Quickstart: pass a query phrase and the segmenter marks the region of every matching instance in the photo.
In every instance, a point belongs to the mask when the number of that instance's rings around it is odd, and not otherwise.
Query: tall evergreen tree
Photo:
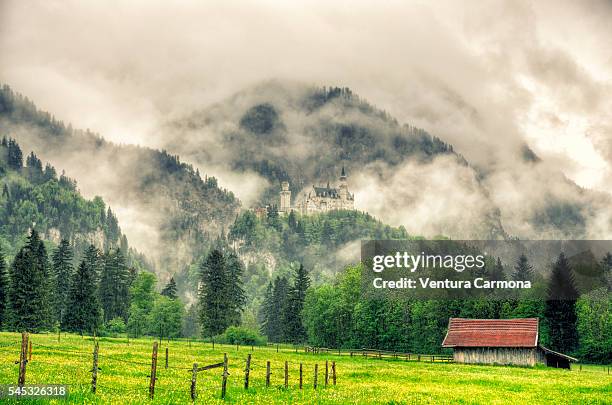
[[[62,239],[59,245],[52,255],[52,262],[53,274],[55,282],[54,301],[55,318],[61,325],[65,314],[69,298],[72,276],[73,278],[73,266],[72,262],[73,258],[73,251],[66,239]]]
[[[495,263],[490,272],[489,279],[497,281],[506,280],[506,277],[503,264],[500,258],[498,257]]]
[[[94,333],[98,328],[101,322],[102,318],[101,310],[98,298],[95,271],[84,259],[80,264],[72,279],[72,283],[69,298],[69,302],[62,327],[67,330],[75,332],[86,333]]]
[[[227,264],[227,293],[226,298],[228,302],[229,310],[229,319],[228,321],[230,326],[237,326],[240,324],[242,312],[246,301],[246,296],[242,284],[242,279],[244,272],[244,268],[243,264],[238,257],[235,252],[231,252],[227,257],[226,266]]]
[[[306,333],[302,319],[302,313],[306,296],[306,292],[310,285],[310,279],[307,272],[301,263],[295,274],[294,283],[288,293],[286,302],[283,313],[284,322],[283,323],[283,336],[284,340],[294,343],[300,343],[306,341]]]
[[[200,321],[203,336],[211,337],[220,334],[229,326],[228,305],[228,301],[224,295],[227,290],[227,277],[225,259],[220,249],[212,249],[200,267],[200,280],[199,301]]]
[[[533,267],[529,264],[528,259],[524,254],[520,254],[522,255],[519,257],[515,266],[515,270],[512,276],[515,281],[525,280],[526,281],[532,281],[533,277]]]
[[[19,250],[11,267],[10,279],[9,300],[11,312],[11,325],[16,330],[23,330],[36,332],[51,326],[51,314],[49,310],[50,298],[50,286],[46,250],[36,230],[32,230],[28,238],[26,245]]]
[[[273,328],[273,319],[275,310],[274,306],[273,293],[273,285],[271,280],[267,286],[262,305],[260,309],[260,313],[259,315],[261,327],[261,332],[271,341],[274,334]]]
[[[103,262],[102,257],[100,250],[92,244],[86,249],[83,259],[85,261],[87,266],[92,270],[96,278],[96,282],[99,282],[101,275]]]
[[[573,352],[576,348],[578,344],[577,321],[576,302],[578,298],[579,294],[575,285],[574,275],[567,259],[562,252],[553,267],[548,286],[548,298],[545,304],[544,314],[547,322],[551,349],[562,352]]]
[[[274,281],[272,292],[270,310],[267,314],[266,327],[268,331],[268,340],[275,342],[279,342],[283,340],[285,334],[283,322],[284,320],[284,314],[287,308],[287,301],[289,286],[288,281],[286,277],[277,277]]]
[[[0,329],[4,329],[7,325],[8,317],[8,299],[9,281],[6,263],[2,251],[0,251]]]
[[[129,306],[129,285],[130,275],[121,249],[117,248],[109,251],[104,257],[104,264],[100,281],[100,300],[104,313],[104,318],[105,322],[115,318],[120,317],[127,321]]]
[[[171,299],[176,299],[177,297],[177,288],[176,283],[173,276],[171,278],[161,292],[161,295],[165,296]]]

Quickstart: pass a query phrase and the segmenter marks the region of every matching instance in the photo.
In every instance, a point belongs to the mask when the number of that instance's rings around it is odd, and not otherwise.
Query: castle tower
[[[341,171],[339,189],[339,194],[341,199],[346,200],[348,197],[348,189],[347,178],[344,166],[343,166]]]
[[[281,184],[280,199],[280,206],[279,211],[282,212],[289,213],[291,210],[291,192],[289,189],[289,183],[285,181],[284,180]]]

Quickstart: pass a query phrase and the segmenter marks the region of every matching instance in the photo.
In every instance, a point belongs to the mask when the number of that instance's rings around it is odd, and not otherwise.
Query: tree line
[[[74,249],[64,238],[48,257],[46,248],[37,231],[32,229],[24,246],[20,248],[9,267],[0,251],[0,327],[4,329],[36,332],[54,330],[61,330],[85,334],[103,334],[107,332],[129,333],[136,337],[148,332],[168,337],[180,336],[182,325],[183,305],[177,298],[175,281],[171,279],[159,295],[155,291],[156,276],[146,271],[138,272],[135,268],[127,266],[125,254],[119,247],[102,252],[93,245],[89,246],[76,266],[74,264]]]
[[[446,332],[449,318],[454,317],[491,319],[536,317],[540,319],[540,343],[556,351],[576,355],[585,360],[607,363],[612,361],[612,301],[610,297],[610,283],[612,263],[612,255],[608,254],[600,261],[608,283],[586,294],[579,295],[571,263],[565,255],[561,254],[554,263],[549,279],[537,279],[526,256],[521,256],[511,269],[505,269],[499,259],[487,269],[487,278],[500,280],[508,276],[516,280],[534,280],[534,289],[545,289],[547,299],[534,299],[529,293],[519,298],[507,299],[491,299],[484,297],[469,299],[441,300],[415,300],[361,296],[363,266],[350,266],[332,283],[325,283],[310,290],[307,295],[303,311],[303,318],[309,342],[314,345],[328,347],[359,348],[363,347],[417,353],[438,353],[442,350],[440,346]]]

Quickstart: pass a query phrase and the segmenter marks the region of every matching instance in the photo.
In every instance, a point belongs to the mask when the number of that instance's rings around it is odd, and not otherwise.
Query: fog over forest
[[[404,225],[411,234],[476,237],[485,233],[466,232],[481,227],[483,219],[501,226],[508,235],[534,239],[568,237],[611,238],[612,126],[608,121],[612,113],[612,27],[610,2],[496,1],[465,8],[452,1],[428,2],[331,2],[286,2],[188,1],[175,4],[160,1],[124,2],[108,7],[104,2],[27,2],[4,0],[0,4],[0,82],[29,97],[37,106],[76,128],[88,128],[112,142],[168,149],[207,174],[218,176],[220,185],[234,192],[245,208],[261,202],[261,191],[276,184],[253,170],[235,168],[238,151],[222,143],[226,135],[234,132],[243,113],[256,103],[273,102],[286,129],[284,145],[275,144],[262,149],[262,157],[285,156],[315,181],[317,151],[301,131],[324,119],[368,125],[383,138],[386,125],[367,116],[330,108],[313,117],[292,103],[295,89],[328,86],[348,87],[363,100],[384,111],[400,123],[420,128],[450,145],[470,166],[444,154],[424,162],[409,158],[392,166],[378,160],[351,171],[351,186],[356,195],[356,206],[393,225]],[[44,155],[40,149],[41,156],[77,179],[86,197],[101,193],[97,172],[104,183],[112,181],[113,165],[106,162],[84,170],[79,161]],[[145,251],[151,222],[141,210],[110,191],[103,197],[114,207],[129,239]],[[579,226],[542,227],[538,225],[566,212],[579,218]],[[191,132],[178,129],[176,123],[207,115],[212,118]]]

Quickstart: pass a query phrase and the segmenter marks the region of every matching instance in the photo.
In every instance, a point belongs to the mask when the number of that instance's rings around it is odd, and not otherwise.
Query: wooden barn
[[[570,369],[570,361],[578,361],[574,358],[545,348],[538,343],[539,333],[539,323],[537,318],[512,319],[474,319],[450,318],[447,334],[441,346],[447,348],[454,348],[454,361],[458,363],[533,366],[537,364],[542,364],[553,367]]]

